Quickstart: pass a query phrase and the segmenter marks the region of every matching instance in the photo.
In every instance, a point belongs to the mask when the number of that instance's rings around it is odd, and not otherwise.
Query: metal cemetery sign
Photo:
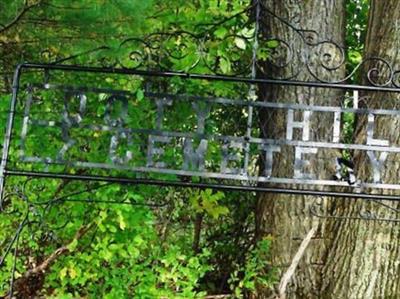
[[[356,191],[360,197],[369,196],[389,198],[385,195],[370,195],[380,189],[400,190],[400,184],[395,181],[383,181],[382,172],[390,171],[391,161],[399,159],[400,145],[380,137],[375,131],[376,120],[399,119],[400,110],[372,109],[358,104],[358,93],[350,90],[338,105],[309,105],[292,102],[266,102],[243,98],[219,98],[201,90],[183,93],[173,81],[177,78],[185,82],[196,79],[223,82],[233,88],[235,84],[256,84],[264,81],[227,77],[192,75],[177,73],[156,73],[61,66],[23,65],[17,69],[1,167],[1,184],[3,189],[5,176],[18,175],[155,184],[192,186],[247,190],[257,190],[309,194],[353,196]],[[347,134],[343,125],[343,117],[365,118],[362,139],[344,143]],[[369,180],[360,180],[355,169],[346,155],[364,157]],[[45,73],[43,81],[23,80],[25,68]],[[131,89],[108,88],[117,82],[116,76],[125,80],[123,84]],[[86,75],[88,84],[84,87],[73,83],[75,78],[84,83]],[[329,128],[319,126],[321,119],[329,120]],[[168,82],[169,88],[159,88]],[[68,79],[68,73],[75,76]]]

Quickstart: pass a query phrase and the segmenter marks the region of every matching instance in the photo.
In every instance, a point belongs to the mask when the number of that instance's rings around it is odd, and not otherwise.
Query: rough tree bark
[[[330,233],[334,238],[332,245],[328,252],[324,269],[324,277],[321,298],[400,298],[400,236],[399,231],[400,227],[398,223],[355,221],[346,221],[344,222],[333,222],[329,225]],[[399,70],[400,64],[400,0],[372,0],[371,4],[364,57],[380,57],[385,59],[392,65],[394,70]],[[389,140],[392,145],[400,146],[400,118],[381,118],[375,118],[375,138]],[[395,94],[375,92],[363,95],[370,97],[359,104],[373,108],[400,109],[400,96]],[[350,216],[354,214],[360,206],[369,206],[371,211],[381,217],[399,217],[386,208],[360,201],[341,205],[343,213]],[[388,156],[386,166],[382,170],[382,180],[386,182],[393,182],[398,184],[400,179],[400,155]],[[370,167],[362,167],[363,164],[369,165],[369,159],[365,154],[355,152],[356,174],[361,180],[371,178],[372,174]],[[363,74],[366,74],[369,69],[376,67],[381,73],[375,73],[376,80],[386,81],[390,75],[390,71],[381,63],[372,61],[364,67]],[[366,116],[358,120],[356,135],[356,142],[365,142],[366,130]],[[384,202],[390,206],[399,209],[400,205],[394,202]],[[368,83],[364,75],[364,83]],[[388,194],[389,190],[382,192]]]
[[[261,237],[270,234],[275,238],[271,249],[272,263],[281,273],[287,269],[301,242],[307,233],[318,219],[311,217],[309,210],[310,206],[314,199],[306,196],[296,196],[273,194],[263,194],[259,198],[256,210],[257,235]],[[300,33],[267,14],[264,20],[266,24],[263,29],[265,34],[278,37],[291,45],[293,52],[288,51],[283,43],[276,49],[277,55],[273,55],[274,65],[269,64],[265,66],[267,76],[282,78],[287,78],[298,72],[297,80],[314,81],[303,62],[307,60],[320,78],[329,78],[333,80],[344,76],[345,70],[343,66],[333,71],[328,71],[322,67],[322,63],[326,63],[332,66],[340,65],[340,52],[333,44],[307,45],[303,39],[299,37]],[[345,22],[345,0],[311,0],[305,1],[295,0],[265,0],[265,5],[270,11],[288,21],[297,28],[314,30],[317,32],[305,34],[306,41],[310,44],[315,44],[323,40],[335,40],[339,45],[344,46]],[[288,288],[287,298],[320,298],[320,291],[324,261],[328,241],[324,233],[324,225],[322,221],[318,230],[305,253]],[[269,86],[260,86],[260,96],[264,101],[321,105],[340,105],[341,90],[295,87]],[[286,114],[274,111],[264,111],[261,117],[261,127],[263,136],[273,138],[285,136],[286,126]],[[281,149],[281,154],[277,154],[274,159],[273,176],[293,177],[294,150],[290,147]],[[306,171],[328,176],[333,175],[332,160],[337,155],[331,151],[319,150],[318,154]],[[319,114],[312,114],[311,119],[310,140],[321,140],[322,136],[332,136],[332,127],[333,119],[324,118]],[[290,62],[287,67],[273,67],[277,64],[284,66],[287,59],[292,54],[294,58]],[[302,115],[295,115],[296,119],[301,120]],[[320,55],[324,53],[332,55]],[[297,136],[302,132],[296,132]],[[311,57],[307,58],[310,52]]]

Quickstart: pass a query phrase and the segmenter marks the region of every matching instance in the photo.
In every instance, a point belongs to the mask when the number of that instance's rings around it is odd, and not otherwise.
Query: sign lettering
[[[26,100],[21,132],[20,155],[22,162],[50,165],[67,164],[72,167],[81,168],[113,169],[123,171],[209,178],[278,184],[299,184],[400,189],[400,185],[395,182],[383,182],[382,174],[390,160],[399,159],[400,145],[380,137],[375,131],[375,123],[379,117],[400,117],[400,111],[334,107],[330,106],[311,106],[300,104],[273,103],[156,93],[146,93],[144,99],[137,100],[134,93],[110,91],[77,88],[66,91],[61,85],[30,86]],[[343,143],[342,120],[345,113],[367,118],[364,143],[353,144]],[[274,138],[265,138],[257,129],[264,109],[274,112],[284,111],[286,127],[273,133]],[[371,173],[369,181],[360,181],[348,162],[341,157],[341,152],[346,150],[354,153],[366,152],[368,168]],[[33,150],[27,145],[34,143],[40,131],[51,131],[51,140],[57,149],[55,153]],[[43,103],[37,93],[43,96],[48,92],[53,93],[55,102],[51,116],[44,116],[41,110]],[[327,136],[311,134],[318,130],[318,117],[325,117],[332,120],[332,128]],[[292,169],[292,176],[281,175],[277,161],[285,155],[292,164],[284,166]],[[223,119],[222,111],[229,111],[235,117]],[[321,172],[315,170],[323,164],[326,169]],[[327,161],[324,152],[331,152]],[[242,123],[242,128],[236,131],[232,128],[240,127]],[[96,149],[92,148],[94,143],[98,145]],[[344,172],[348,178],[344,180]],[[99,109],[103,104],[104,110]]]

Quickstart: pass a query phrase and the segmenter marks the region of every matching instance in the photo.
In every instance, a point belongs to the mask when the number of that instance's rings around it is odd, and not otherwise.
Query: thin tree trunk
[[[291,261],[308,231],[313,227],[318,219],[311,217],[309,209],[314,199],[309,197],[273,194],[263,194],[259,198],[256,210],[257,235],[260,237],[271,234],[274,239],[271,251],[273,265],[277,267],[281,275],[289,266]],[[308,71],[304,62],[310,53],[309,61],[320,78],[333,80],[344,77],[345,70],[343,65],[332,72],[322,68],[321,61],[328,56],[333,60],[329,62],[333,65],[339,65],[342,58],[338,49],[332,44],[316,45],[312,46],[306,44],[297,31],[267,14],[264,19],[266,26],[262,28],[267,36],[275,36],[289,43],[294,52],[289,52],[283,47],[278,47],[273,54],[275,64],[284,65],[291,53],[293,58],[286,67],[275,67],[271,63],[265,66],[267,76],[274,77],[288,78],[297,73],[296,80],[315,81]],[[274,14],[287,20],[297,28],[315,30],[315,33],[305,34],[305,38],[311,45],[323,40],[333,40],[343,47],[345,28],[345,0],[312,0],[304,1],[282,0],[266,0],[265,4]],[[327,242],[322,222],[298,266],[296,272],[287,289],[287,298],[320,298],[321,273]],[[344,92],[336,90],[298,87],[260,86],[260,96],[264,101],[321,105],[340,105],[340,98]],[[284,112],[270,111],[264,111],[260,121],[263,137],[274,138],[282,137],[286,129],[286,116]],[[281,153],[274,158],[273,176],[280,176],[293,177],[294,148],[281,148]],[[321,149],[312,161],[307,171],[327,176],[333,175],[332,162],[338,153]],[[310,140],[319,140],[325,136],[332,136],[332,119],[324,118],[319,114],[312,114],[311,119],[311,125]],[[323,52],[328,52],[332,55],[323,56]],[[269,295],[266,291],[261,297]],[[295,115],[300,120],[302,115]]]
[[[346,221],[331,223],[329,227],[334,240],[328,254],[324,271],[324,282],[322,286],[324,298],[352,298],[356,299],[373,298],[400,298],[400,243],[399,224],[395,223],[368,221]],[[364,57],[380,57],[385,59],[393,66],[394,70],[398,70],[400,65],[400,0],[372,0],[371,5]],[[394,146],[400,146],[400,118],[389,118],[375,117],[375,138],[387,140]],[[363,93],[370,98],[359,104],[370,108],[400,109],[400,96],[393,93],[375,93]],[[360,207],[368,208],[372,213],[382,217],[390,218],[399,216],[388,209],[372,203],[359,200],[358,201],[345,204],[341,207],[344,214],[350,216],[354,215]],[[397,154],[388,156],[385,167],[383,167],[381,177],[384,182],[399,183],[400,156]],[[364,153],[354,152],[356,174],[359,179],[371,181],[373,174],[368,156]],[[368,84],[365,76],[369,70],[375,67],[380,70],[380,78],[375,76],[374,80],[379,79],[383,81],[387,80],[390,73],[384,64],[372,61],[362,69],[364,84]],[[356,141],[365,143],[367,122],[366,117],[360,117],[357,124],[356,134]],[[399,204],[395,202],[384,202],[392,208],[400,208]],[[383,193],[388,194],[394,191],[384,190]]]

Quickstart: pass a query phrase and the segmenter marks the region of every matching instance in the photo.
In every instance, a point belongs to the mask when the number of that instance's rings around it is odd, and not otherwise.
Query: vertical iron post
[[[9,155],[11,139],[14,120],[16,106],[19,87],[19,82],[21,71],[24,65],[18,65],[14,73],[12,91],[12,96],[10,104],[10,109],[8,117],[6,124],[6,128],[3,145],[3,149],[1,161],[0,166],[0,212],[2,209],[3,199],[5,183],[6,175],[6,169]]]

